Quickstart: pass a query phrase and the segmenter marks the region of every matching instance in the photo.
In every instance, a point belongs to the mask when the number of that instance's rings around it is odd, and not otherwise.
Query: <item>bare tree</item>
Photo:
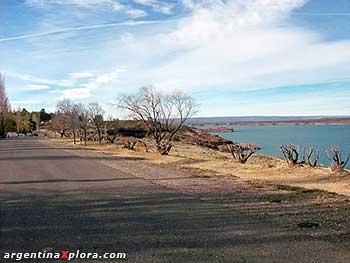
[[[316,167],[319,160],[319,151],[315,149],[315,148],[311,146],[306,146],[308,147],[304,147],[303,152],[303,162],[310,166],[311,167]]]
[[[60,134],[61,138],[63,138],[69,130],[69,124],[68,119],[64,114],[64,113],[57,111],[54,115],[51,124],[52,129],[56,131]],[[38,123],[37,125],[40,125],[40,119]]]
[[[172,147],[172,143],[171,142],[174,136],[183,126],[186,121],[195,114],[197,108],[193,98],[179,91],[169,95],[165,95],[156,90],[153,86],[142,88],[138,93],[130,96],[124,96],[118,106],[129,111],[134,119],[143,121],[146,125],[150,133],[154,139],[157,150],[163,155],[168,155]]]
[[[98,137],[99,144],[101,145],[102,140],[103,138],[102,134],[102,130],[104,127],[104,118],[103,120],[104,111],[101,106],[97,103],[89,103],[88,106],[89,117],[92,122],[93,125],[96,130]]]
[[[79,110],[77,105],[72,103],[69,99],[65,99],[57,103],[57,111],[62,114],[63,120],[69,128],[70,128],[73,135],[74,144],[76,144],[76,133],[79,126]]]
[[[32,116],[31,117],[33,121],[35,124],[36,131],[37,130],[41,129],[40,128],[40,118],[38,113],[32,113]]]
[[[8,121],[8,116],[10,109],[10,107],[8,98],[6,94],[4,77],[3,77],[0,72],[0,137],[4,138],[6,135],[6,129]]]
[[[280,148],[289,166],[292,167],[298,164],[299,156],[299,147],[292,144],[288,145],[281,145]]]
[[[89,110],[82,104],[76,104],[78,116],[80,129],[83,131],[84,144],[86,147],[87,143],[87,133],[90,126]]]
[[[258,146],[254,144],[245,144],[233,143],[235,144],[230,144],[226,147],[228,147],[228,151],[231,153],[235,160],[241,163],[246,163],[251,156],[257,151],[261,150],[262,149]]]
[[[326,153],[328,158],[331,162],[331,170],[334,172],[339,171],[343,171],[346,167],[349,161],[350,157],[350,152],[349,154],[345,160],[343,158],[341,149],[337,146],[333,146],[330,148],[330,152],[326,150]]]

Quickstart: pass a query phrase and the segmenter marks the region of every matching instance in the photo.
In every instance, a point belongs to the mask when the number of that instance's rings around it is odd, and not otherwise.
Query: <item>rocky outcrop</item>
[[[233,142],[229,140],[227,140],[217,135],[213,135],[205,133],[198,133],[195,131],[191,131],[193,132],[188,132],[183,135],[182,137],[182,141],[189,144],[199,145],[205,147],[206,147],[217,150],[224,145],[232,144]]]

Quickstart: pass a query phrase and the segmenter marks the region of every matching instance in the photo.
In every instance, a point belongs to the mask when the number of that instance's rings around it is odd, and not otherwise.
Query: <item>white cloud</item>
[[[287,23],[290,13],[303,5],[305,1],[301,0],[228,0],[224,1],[192,1],[187,3],[193,10],[190,16],[179,20],[177,29],[156,35],[140,37],[136,36],[128,41],[124,42],[126,50],[130,50],[130,58],[138,55],[139,60],[146,62],[151,61],[141,71],[139,82],[148,83],[154,83],[162,88],[203,89],[225,89],[236,90],[265,88],[297,82],[302,83],[316,82],[328,79],[343,77],[350,74],[350,70],[343,66],[350,63],[350,41],[325,42],[321,34],[301,28],[294,27]],[[138,54],[143,50],[147,50],[147,54]]]
[[[30,99],[26,100],[15,100],[11,101],[11,105],[15,107],[17,107],[23,105],[33,105],[38,104],[41,102],[38,100],[33,100]]]
[[[3,42],[13,41],[25,39],[38,38],[47,36],[60,34],[72,32],[76,32],[88,30],[100,29],[112,27],[131,27],[143,25],[156,24],[162,22],[158,20],[148,20],[146,21],[130,21],[114,23],[100,24],[86,26],[76,27],[61,28],[61,29],[43,32],[37,33],[20,35],[11,37],[1,38],[0,39],[0,43]]]
[[[30,6],[38,8],[43,8],[54,5],[68,5],[75,6],[81,8],[91,8],[102,7],[107,8],[113,10],[117,12],[123,12],[129,15],[130,17],[135,18],[147,16],[147,14],[145,11],[133,8],[129,6],[118,1],[108,0],[26,0],[26,3]]]
[[[75,5],[85,7],[87,7],[99,5],[111,5],[115,2],[111,0],[26,0],[26,3],[29,5],[37,7],[43,7],[46,5]]]
[[[90,78],[96,75],[94,74],[96,73],[90,72],[72,72],[74,73],[70,73],[69,76],[70,78],[75,79],[83,79]]]
[[[194,44],[203,46],[211,42],[224,41],[226,37],[240,41],[240,37],[239,33],[249,33],[249,31],[267,30],[289,15],[292,10],[301,6],[305,0],[248,0],[240,1],[228,0],[226,4],[220,1],[202,1],[202,5],[198,5],[193,11],[193,15],[180,21],[178,29],[171,34],[173,40],[179,43],[190,44]],[[209,2],[212,4],[207,6]]]
[[[1,42],[52,35],[70,32],[75,35],[71,42],[65,40],[65,33],[60,41],[54,42],[53,52],[64,48],[65,55],[72,51],[73,63],[69,68],[73,73],[64,72],[63,62],[51,67],[59,72],[69,74],[65,80],[51,80],[18,73],[17,78],[36,84],[64,86],[66,90],[55,89],[58,93],[56,97],[85,98],[96,96],[96,100],[105,98],[102,87],[108,89],[110,96],[117,96],[114,81],[118,80],[118,87],[126,92],[131,91],[145,84],[153,84],[162,89],[183,89],[190,91],[214,90],[219,93],[223,91],[228,94],[243,90],[273,88],[283,85],[317,83],[332,79],[341,79],[350,75],[350,41],[343,40],[333,41],[325,40],[323,33],[292,25],[288,19],[292,12],[296,12],[308,0],[182,0],[183,6],[188,10],[173,20],[132,22],[104,24],[99,22],[95,25],[67,28],[29,35],[0,39]],[[108,6],[119,12],[126,12],[125,6],[117,1],[100,1],[56,0],[52,2],[69,3],[89,7]],[[120,72],[108,71],[115,67],[116,61],[127,65],[131,72],[124,71],[123,78],[119,79]],[[132,0],[137,4],[153,8],[163,1],[147,0]],[[224,102],[217,114],[224,111],[230,116],[232,103]],[[50,48],[34,39],[36,47],[43,45],[43,52],[50,55]],[[95,71],[84,72],[85,67],[93,63]],[[56,52],[50,61],[63,58]],[[105,28],[124,26],[115,30]],[[27,59],[32,59],[33,55],[29,53]],[[252,107],[253,115],[258,107]],[[209,109],[208,115],[214,110]],[[83,30],[90,30],[81,34]],[[82,52],[75,52],[81,48]]]
[[[71,99],[83,99],[87,98],[91,96],[91,89],[85,88],[72,88],[74,89],[70,89],[62,90],[62,97],[61,95],[60,99],[66,98]]]
[[[143,11],[145,10],[135,9],[128,9],[125,11],[130,17],[135,18],[137,18],[144,17],[148,15],[147,12]]]
[[[25,90],[30,91],[41,91],[50,89],[51,88],[47,85],[31,84],[29,84],[25,89]]]
[[[154,11],[166,14],[170,14],[169,15],[173,13],[172,10],[174,8],[175,4],[164,2],[157,0],[134,0],[134,2],[138,4],[152,7],[152,8]]]
[[[3,71],[4,75],[21,80],[25,81],[34,82],[38,84],[51,85],[61,86],[68,87],[72,85],[72,81],[68,79],[62,80],[54,80],[38,77],[34,76],[30,74],[26,74],[15,72],[4,70]]]
[[[104,73],[103,73],[99,75],[96,74],[94,78],[89,79],[86,83],[80,84],[79,88],[66,89],[61,91],[62,95],[60,99],[64,98],[75,99],[83,99],[88,98],[92,96],[92,91],[97,90],[95,89],[103,88],[105,84],[106,85],[111,83],[114,81],[118,80],[120,76],[120,74],[127,72],[127,68],[124,66],[121,67],[116,69],[110,72]],[[83,74],[79,75],[82,76]]]
[[[88,82],[82,85],[83,86],[90,89],[95,89],[101,86],[101,85],[109,83],[114,80],[118,79],[121,73],[123,73],[127,72],[127,68],[124,66],[119,68],[118,68],[110,72],[101,74],[92,79]]]

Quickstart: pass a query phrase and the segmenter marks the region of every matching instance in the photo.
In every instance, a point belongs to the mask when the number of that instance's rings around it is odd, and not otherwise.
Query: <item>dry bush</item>
[[[147,144],[144,140],[140,139],[138,139],[138,143],[139,143],[144,147],[146,152],[149,152],[149,149]]]
[[[124,144],[125,148],[127,148],[129,150],[134,150],[135,147],[137,142],[139,141],[135,138],[133,137],[129,137],[127,138],[126,139]]]
[[[135,150],[136,145],[138,144],[143,146],[144,147],[146,152],[149,152],[149,148],[147,144],[144,140],[133,137],[122,137],[120,140],[120,141],[124,146],[126,149],[131,150]]]
[[[287,145],[281,145],[280,148],[283,154],[285,159],[290,167],[292,167],[298,164],[299,162],[299,146],[293,145],[294,144],[291,144]]]
[[[334,172],[344,171],[348,163],[350,158],[350,153],[345,160],[343,158],[341,149],[337,146],[332,146],[328,152],[326,149],[326,153],[328,158],[331,162],[331,170]]]
[[[116,140],[118,137],[118,135],[116,134],[107,134],[105,137],[106,141],[109,143],[114,144]]]
[[[304,163],[311,167],[316,167],[319,161],[319,151],[313,147],[311,146],[306,146],[308,147],[304,147],[303,152],[303,163]]]
[[[235,160],[241,163],[246,163],[251,156],[257,151],[261,149],[260,147],[254,144],[241,144],[235,143],[227,146],[229,151],[232,155]]]

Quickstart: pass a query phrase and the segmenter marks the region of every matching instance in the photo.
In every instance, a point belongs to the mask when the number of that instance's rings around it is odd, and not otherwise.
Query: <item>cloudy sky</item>
[[[109,114],[119,114],[112,105],[121,94],[132,92],[145,85],[154,85],[165,92],[182,89],[194,96],[201,105],[198,116],[299,115],[350,115],[350,0],[162,0],[0,0],[0,71],[5,75],[8,95],[13,106],[36,110],[43,108],[53,111],[58,100],[66,98],[81,102],[97,101],[103,104]]]

